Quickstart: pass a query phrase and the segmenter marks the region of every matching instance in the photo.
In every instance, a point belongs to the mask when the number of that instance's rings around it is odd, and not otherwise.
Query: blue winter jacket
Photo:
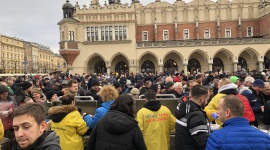
[[[270,135],[266,134],[267,133],[262,132],[256,128],[250,126],[248,120],[242,117],[237,117],[228,120],[224,122],[223,127],[223,128],[212,133],[208,139],[206,150],[269,150],[270,148]]]
[[[114,101],[115,100],[110,100],[112,101],[104,102],[102,103],[100,107],[96,109],[95,116],[94,114],[91,118],[91,116],[87,115],[84,117],[84,121],[86,122],[88,127],[92,129],[96,125],[100,118],[102,118],[107,112],[110,108],[110,106]]]

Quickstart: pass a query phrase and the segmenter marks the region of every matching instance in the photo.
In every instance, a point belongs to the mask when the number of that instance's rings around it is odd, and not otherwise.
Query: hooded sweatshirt
[[[136,120],[137,120],[141,131],[142,131],[145,142],[147,149],[152,150],[168,150],[170,146],[170,131],[173,131],[175,127],[175,118],[171,113],[169,109],[165,106],[161,105],[160,101],[148,101],[144,106],[144,108],[140,109],[137,114]]]
[[[110,149],[111,150],[132,150],[136,149],[141,150],[146,150],[146,148],[142,134],[139,127],[138,126],[138,122],[124,113],[117,111],[113,110],[109,110],[105,116],[104,114],[104,116],[96,126],[92,132],[89,139],[88,144],[88,149],[95,150],[95,149],[100,150]]]

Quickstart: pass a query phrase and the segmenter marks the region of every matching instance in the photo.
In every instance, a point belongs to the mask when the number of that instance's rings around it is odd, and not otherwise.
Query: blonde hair
[[[100,91],[99,93],[101,97],[103,102],[106,102],[111,100],[115,100],[118,96],[118,91],[111,85],[105,85]]]

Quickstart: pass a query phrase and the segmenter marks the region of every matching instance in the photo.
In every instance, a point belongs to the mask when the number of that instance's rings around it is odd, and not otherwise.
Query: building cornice
[[[189,47],[206,46],[210,46],[229,45],[236,45],[255,44],[269,44],[270,42],[270,38],[229,38],[227,39],[209,39],[191,40],[187,40],[169,41],[165,41],[147,42],[137,42],[137,49],[146,48],[155,48],[174,47]]]

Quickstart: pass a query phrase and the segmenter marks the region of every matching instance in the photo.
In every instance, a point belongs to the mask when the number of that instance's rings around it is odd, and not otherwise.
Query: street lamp
[[[24,63],[23,61],[24,67],[24,73],[25,75],[27,71],[26,70],[26,66],[28,63],[27,59],[28,58],[24,57]]]

